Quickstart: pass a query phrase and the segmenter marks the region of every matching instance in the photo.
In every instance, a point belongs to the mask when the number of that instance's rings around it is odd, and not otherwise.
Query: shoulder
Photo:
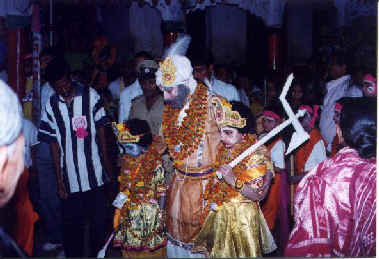
[[[120,85],[120,80],[122,79],[118,78],[117,79],[109,83],[108,89],[109,88],[119,87]]]
[[[29,120],[24,118],[23,121],[23,125],[24,133],[26,130],[26,132],[30,131],[37,130],[36,126]]]
[[[134,94],[135,95],[139,93],[139,92],[143,90],[142,89],[138,81],[137,79],[134,83],[128,86],[124,89],[121,92],[121,96],[130,96]]]
[[[132,104],[137,104],[142,103],[145,99],[146,98],[142,95],[140,96],[138,96],[132,100]]]

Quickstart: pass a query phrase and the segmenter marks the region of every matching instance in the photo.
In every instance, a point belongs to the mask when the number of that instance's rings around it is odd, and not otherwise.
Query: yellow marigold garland
[[[208,91],[206,86],[202,84],[199,84],[191,98],[189,106],[185,111],[187,114],[183,120],[181,126],[177,126],[178,117],[181,109],[172,108],[170,105],[166,105],[162,117],[162,126],[163,134],[171,155],[175,161],[180,161],[186,158],[196,150],[205,132],[205,122],[208,112]],[[178,153],[175,149],[176,145],[181,145],[180,151]]]

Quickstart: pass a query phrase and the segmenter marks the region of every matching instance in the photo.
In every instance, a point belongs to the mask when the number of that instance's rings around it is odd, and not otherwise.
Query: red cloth
[[[323,257],[362,257],[375,256],[376,236],[376,159],[362,159],[355,150],[347,147],[340,150],[337,155],[321,163],[307,174],[299,184],[295,196],[295,225],[293,229],[284,255],[288,257],[298,256]]]
[[[18,183],[13,200],[16,216],[16,222],[14,230],[14,237],[17,244],[30,256],[31,256],[33,252],[34,236],[34,224],[39,218],[38,214],[34,211],[33,206],[30,200],[28,187],[29,173],[28,169],[26,167],[24,172],[21,176]]]

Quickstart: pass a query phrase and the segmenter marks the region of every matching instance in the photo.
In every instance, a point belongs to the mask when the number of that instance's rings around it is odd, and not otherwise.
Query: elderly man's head
[[[23,119],[21,106],[16,95],[4,82],[0,80],[0,160],[0,207],[2,207],[13,195],[19,178],[24,169],[24,145],[25,143],[22,131],[22,123]]]

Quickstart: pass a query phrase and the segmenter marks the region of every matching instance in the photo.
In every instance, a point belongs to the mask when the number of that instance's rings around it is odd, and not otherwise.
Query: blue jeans
[[[35,156],[36,160],[35,167],[37,170],[40,191],[39,202],[39,212],[42,223],[47,233],[47,241],[53,243],[63,243],[62,226],[62,216],[61,201],[58,195],[58,190],[56,173],[50,149],[50,145],[45,142],[40,142],[36,148],[36,154]]]

